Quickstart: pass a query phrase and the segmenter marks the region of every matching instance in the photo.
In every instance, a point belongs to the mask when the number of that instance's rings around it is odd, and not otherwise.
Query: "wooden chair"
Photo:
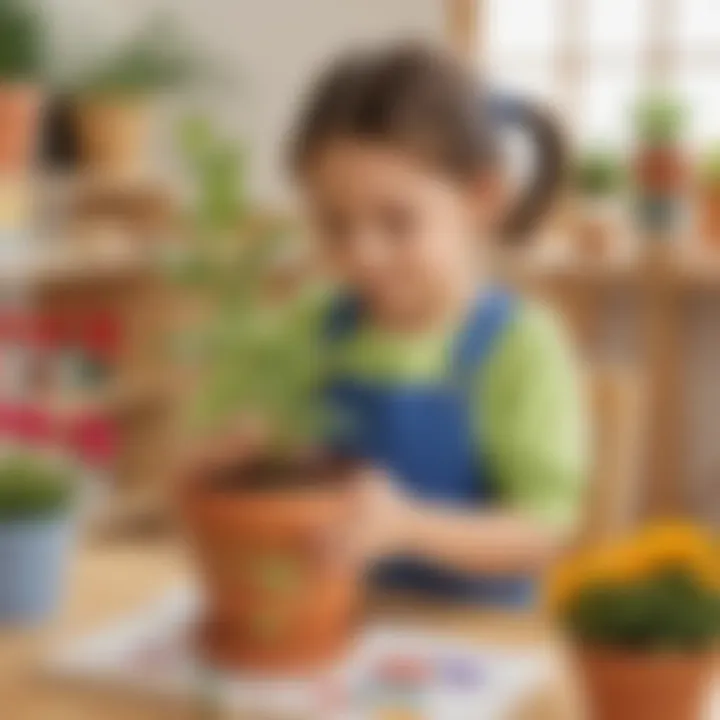
[[[588,492],[585,517],[581,540],[582,544],[602,542],[622,534],[632,525],[639,512],[643,464],[645,428],[644,392],[642,380],[637,373],[628,368],[601,366],[591,371],[588,383],[588,403],[591,411],[593,468]]]

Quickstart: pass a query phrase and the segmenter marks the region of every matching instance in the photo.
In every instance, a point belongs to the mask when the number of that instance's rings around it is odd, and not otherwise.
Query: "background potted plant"
[[[707,152],[700,165],[698,176],[698,217],[699,231],[702,238],[707,244],[716,247],[720,246],[720,146],[711,149]]]
[[[644,235],[664,238],[677,236],[682,230],[685,206],[689,164],[682,143],[682,134],[685,126],[686,112],[683,104],[671,96],[657,94],[642,98],[635,110],[635,127],[637,147],[634,168],[638,207],[637,212],[638,229]]]
[[[35,7],[23,0],[4,0],[0,5],[0,173],[21,173],[26,170],[33,156],[38,132],[38,121],[41,95],[40,81],[43,68],[43,50],[44,42],[42,21]]]
[[[220,428],[224,448],[221,454],[206,453],[191,467],[181,493],[181,506],[198,563],[207,603],[200,637],[204,652],[219,663],[266,671],[304,671],[334,657],[349,639],[359,599],[358,571],[352,565],[318,561],[317,541],[341,530],[348,504],[347,485],[352,469],[317,452],[319,434],[327,420],[308,399],[319,378],[320,353],[302,342],[302,324],[287,324],[282,293],[270,281],[283,247],[282,233],[271,223],[257,221],[245,199],[242,153],[199,120],[185,125],[182,135],[184,155],[196,185],[194,210],[188,220],[194,231],[188,244],[172,259],[173,274],[194,289],[202,308],[183,340],[204,379],[198,407],[202,426]],[[266,433],[247,425],[230,440],[226,435],[239,411],[261,420]]]
[[[115,178],[135,177],[143,168],[143,160],[147,158],[148,143],[151,126],[152,101],[161,93],[177,89],[193,80],[199,71],[199,62],[188,48],[187,43],[171,26],[166,18],[157,18],[104,57],[93,63],[93,68],[82,77],[73,92],[76,114],[81,165],[99,176]]]
[[[624,184],[625,176],[623,165],[616,155],[608,151],[594,150],[581,155],[574,170],[573,181],[577,197],[576,218],[576,230],[578,243],[583,251],[596,255],[605,253],[612,242],[617,239],[621,225],[620,191]]]
[[[75,491],[68,473],[50,462],[28,455],[14,454],[0,458],[0,624],[25,624],[43,621],[55,610],[61,596],[72,537],[72,520]]]
[[[573,557],[557,571],[552,584],[551,602],[574,646],[580,677],[586,693],[591,720],[635,720],[640,717],[658,720],[700,720],[708,697],[720,633],[720,554],[717,537],[692,526],[668,524],[651,527],[632,539]]]

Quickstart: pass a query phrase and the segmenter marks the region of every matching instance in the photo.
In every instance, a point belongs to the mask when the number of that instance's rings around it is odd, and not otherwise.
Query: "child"
[[[325,307],[318,331],[330,360],[326,390],[334,408],[348,418],[349,436],[335,440],[376,468],[358,489],[358,518],[348,537],[352,550],[377,566],[377,580],[385,586],[469,599],[511,601],[526,598],[530,582],[575,528],[581,511],[585,468],[584,424],[577,372],[567,346],[550,314],[493,285],[478,249],[498,225],[493,167],[495,145],[491,120],[485,116],[477,82],[454,61],[424,47],[401,47],[353,57],[332,69],[311,96],[297,132],[292,162],[320,244],[320,255],[343,290]]]
[[[313,328],[327,358],[326,394],[346,431],[332,442],[367,461],[373,471],[357,485],[357,517],[340,546],[374,566],[375,581],[386,587],[475,601],[513,602],[527,599],[531,580],[575,529],[581,508],[585,470],[584,425],[577,374],[569,350],[550,314],[494,285],[478,251],[498,225],[493,126],[485,114],[477,82],[450,58],[414,45],[355,56],[333,68],[315,90],[299,123],[293,151],[293,166],[318,239],[320,257],[342,289],[324,305]]]

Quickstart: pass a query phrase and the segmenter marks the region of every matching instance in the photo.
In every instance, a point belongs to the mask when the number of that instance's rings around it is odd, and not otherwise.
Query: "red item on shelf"
[[[13,422],[14,428],[12,434],[18,440],[31,446],[37,446],[48,445],[57,439],[56,424],[48,412],[34,405],[20,405],[15,409]]]
[[[33,332],[34,344],[42,349],[49,350],[54,350],[68,343],[71,335],[71,331],[70,324],[67,317],[57,314],[36,317],[33,322]]]
[[[115,422],[109,417],[96,414],[87,414],[72,421],[67,429],[67,442],[71,449],[86,463],[95,466],[108,466],[116,456],[118,444],[118,430]]]
[[[106,361],[111,361],[116,358],[120,350],[122,339],[122,328],[118,317],[110,313],[99,313],[88,319],[87,325],[83,334],[83,346],[92,353]]]
[[[32,337],[30,316],[24,311],[13,310],[0,313],[0,342],[7,343],[14,343],[18,345],[26,345],[30,342]]]

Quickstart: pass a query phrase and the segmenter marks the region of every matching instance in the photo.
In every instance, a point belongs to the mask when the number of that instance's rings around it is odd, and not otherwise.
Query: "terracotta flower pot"
[[[621,651],[584,649],[577,653],[577,666],[587,702],[590,720],[703,720],[709,698],[715,659],[712,653],[684,654],[635,654]]]
[[[689,177],[689,164],[682,148],[670,145],[666,146],[651,146],[640,149],[635,161],[635,175],[637,183],[642,192],[646,194],[665,196],[681,192],[686,188]]]
[[[41,93],[38,87],[28,84],[0,82],[0,174],[25,174],[34,159],[37,146],[41,100]]]
[[[205,597],[205,611],[198,637],[204,655],[217,664],[265,672],[305,672],[332,661],[345,649],[356,622],[361,594],[358,568],[322,556],[320,539],[339,534],[345,523],[350,504],[342,470],[323,469],[321,482],[304,471],[293,477],[298,487],[257,488],[252,467],[239,467],[231,489],[214,481],[207,467],[187,483],[182,494],[182,510],[197,562]]]
[[[142,98],[100,97],[80,100],[77,104],[76,113],[81,163],[88,171],[102,178],[119,179],[136,176],[143,171],[146,159],[150,128],[150,110],[146,101]]]

